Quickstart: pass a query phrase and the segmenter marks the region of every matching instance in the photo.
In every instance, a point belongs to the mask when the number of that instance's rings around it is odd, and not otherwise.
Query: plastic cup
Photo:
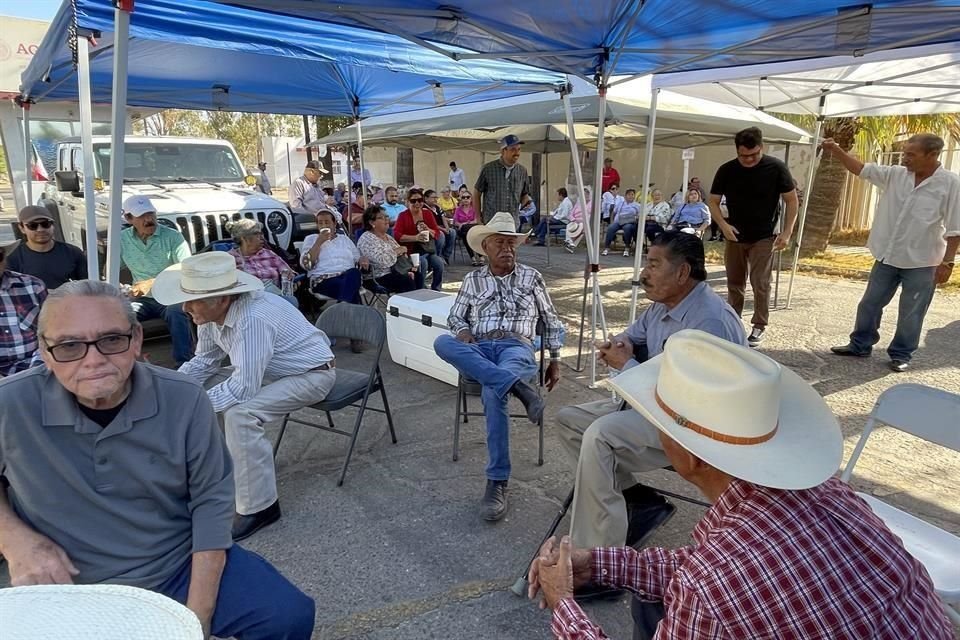
[[[419,268],[420,254],[418,253],[410,253],[409,256],[414,268]]]

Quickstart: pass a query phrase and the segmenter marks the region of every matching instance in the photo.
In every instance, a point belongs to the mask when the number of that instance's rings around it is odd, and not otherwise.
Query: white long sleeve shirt
[[[346,236],[342,234],[337,234],[321,246],[316,262],[309,271],[310,278],[337,275],[355,267],[361,255],[355,244]],[[319,234],[312,234],[305,238],[301,251],[301,263],[304,267],[303,260],[318,240]]]
[[[884,166],[867,162],[859,176],[877,186],[881,191],[868,241],[868,247],[875,259],[891,266],[904,269],[937,266],[943,260],[946,248],[946,238],[960,235],[960,176],[940,167],[928,178],[916,186],[914,174],[902,166]]]
[[[296,308],[281,297],[265,292],[255,292],[239,296],[230,307],[222,325],[212,322],[198,326],[198,340],[195,357],[178,368],[180,372],[202,383],[218,372],[224,359],[228,356],[234,372],[227,380],[209,389],[207,393],[216,413],[255,397],[265,379],[274,380],[304,373],[334,360],[327,336],[308,322]]]

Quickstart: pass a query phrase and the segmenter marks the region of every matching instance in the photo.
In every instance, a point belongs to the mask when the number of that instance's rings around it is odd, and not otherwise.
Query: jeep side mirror
[[[75,193],[83,191],[78,171],[56,171],[54,174],[58,192],[66,192]]]

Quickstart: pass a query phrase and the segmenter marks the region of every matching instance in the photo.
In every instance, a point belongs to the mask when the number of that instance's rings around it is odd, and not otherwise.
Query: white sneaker
[[[754,326],[750,334],[747,339],[748,346],[753,347],[757,347],[762,342],[766,328]]]
[[[605,256],[609,255],[609,249],[604,249],[601,255]]]
[[[629,249],[625,249],[623,253],[623,256],[626,257],[630,257],[631,254]]]

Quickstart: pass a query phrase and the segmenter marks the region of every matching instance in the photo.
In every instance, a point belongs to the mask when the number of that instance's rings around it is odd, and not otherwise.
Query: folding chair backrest
[[[322,313],[316,323],[316,327],[331,337],[339,337],[364,341],[380,350],[385,340],[386,332],[385,318],[382,313],[371,307],[346,303],[339,303],[331,306]]]
[[[865,426],[864,430],[841,476],[842,481],[847,482],[868,438],[877,422],[890,426],[950,449],[960,452],[960,396],[943,390],[913,383],[904,383],[889,388],[879,396]]]

